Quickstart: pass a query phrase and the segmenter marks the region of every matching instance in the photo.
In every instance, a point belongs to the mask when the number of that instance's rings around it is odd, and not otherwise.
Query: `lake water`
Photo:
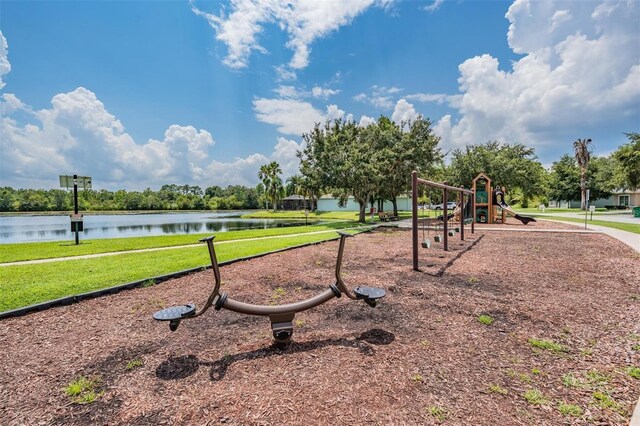
[[[246,229],[262,229],[286,226],[292,226],[304,224],[305,220],[275,219],[241,219],[239,216],[248,212],[229,212],[170,213],[150,214],[100,214],[84,216],[84,231],[80,233],[80,240],[91,239],[147,236],[176,234],[213,233]],[[11,243],[74,240],[76,234],[70,230],[70,219],[68,215],[23,215],[19,216],[0,216],[0,243]]]

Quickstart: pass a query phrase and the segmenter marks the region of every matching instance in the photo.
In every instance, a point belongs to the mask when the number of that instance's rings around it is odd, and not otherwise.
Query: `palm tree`
[[[591,147],[592,139],[578,139],[573,144],[576,160],[580,169],[581,206],[581,209],[586,210],[586,192],[587,188],[586,175],[591,154]]]
[[[270,199],[274,210],[276,209],[278,200],[282,195],[284,191],[284,187],[281,179],[279,176],[282,172],[280,165],[277,162],[273,161],[271,163],[261,166],[258,175],[262,182],[265,188],[265,193],[268,199]],[[268,210],[268,203],[267,208]]]
[[[265,197],[266,209],[268,210],[269,189],[271,185],[271,178],[269,170],[269,165],[261,165],[258,174],[259,179],[261,180],[264,187],[265,193]]]

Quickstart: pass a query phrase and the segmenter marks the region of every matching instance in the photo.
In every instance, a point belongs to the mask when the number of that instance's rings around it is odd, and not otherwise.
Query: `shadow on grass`
[[[196,355],[188,355],[169,359],[161,363],[156,369],[156,376],[163,380],[178,380],[186,378],[196,373],[200,366],[210,367],[210,381],[218,381],[223,380],[229,367],[236,362],[247,360],[254,360],[276,356],[312,351],[330,346],[337,346],[357,349],[361,354],[372,357],[375,353],[374,345],[388,345],[396,339],[394,334],[381,329],[370,329],[354,339],[345,338],[320,340],[299,343],[294,341],[285,348],[281,348],[275,344],[268,347],[248,352],[239,353],[234,355],[227,355],[218,360],[211,362],[199,360]]]

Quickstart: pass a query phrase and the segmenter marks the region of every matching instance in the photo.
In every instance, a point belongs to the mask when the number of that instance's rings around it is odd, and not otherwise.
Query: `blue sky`
[[[58,174],[92,175],[95,188],[156,189],[167,183],[227,186],[231,184],[256,185],[259,166],[275,159],[282,165],[286,177],[296,172],[302,133],[310,130],[314,122],[341,117],[365,125],[383,114],[399,122],[421,114],[430,119],[445,151],[491,140],[531,145],[546,166],[570,150],[576,138],[593,138],[597,154],[608,154],[626,141],[625,132],[640,131],[640,6],[638,1],[404,1],[382,0],[317,1],[238,0],[229,3],[190,1],[0,1],[0,185],[56,188]]]

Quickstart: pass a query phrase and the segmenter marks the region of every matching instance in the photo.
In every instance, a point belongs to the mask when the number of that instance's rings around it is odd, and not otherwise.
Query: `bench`
[[[378,216],[380,220],[380,221],[385,222],[387,221],[398,220],[398,217],[389,212],[378,212]]]

